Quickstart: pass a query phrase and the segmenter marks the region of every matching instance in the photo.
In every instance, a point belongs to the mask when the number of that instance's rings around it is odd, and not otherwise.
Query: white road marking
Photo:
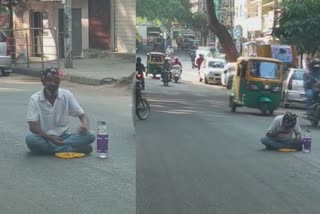
[[[0,88],[0,92],[6,92],[19,91],[26,91],[21,89],[15,88]]]

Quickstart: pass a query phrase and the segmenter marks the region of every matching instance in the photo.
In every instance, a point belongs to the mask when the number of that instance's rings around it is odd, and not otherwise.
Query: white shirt
[[[47,134],[60,136],[65,133],[69,133],[69,116],[78,117],[85,113],[74,96],[71,92],[65,89],[60,88],[56,99],[53,106],[46,98],[44,94],[44,89],[34,94],[30,98],[27,113],[27,122],[31,121],[38,122],[42,130],[44,130]]]
[[[295,127],[290,130],[288,134],[278,134],[280,135],[276,136],[276,140],[283,141],[290,140],[292,137],[292,133],[294,132],[297,136],[297,134],[301,134],[301,128],[299,123],[299,119],[297,117],[297,121]],[[280,115],[276,117],[275,117],[269,128],[267,132],[271,131],[274,133],[276,133],[280,131],[284,131],[284,128],[282,124],[284,115]]]

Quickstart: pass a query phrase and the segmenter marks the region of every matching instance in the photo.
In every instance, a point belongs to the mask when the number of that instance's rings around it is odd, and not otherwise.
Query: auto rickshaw
[[[164,60],[166,56],[164,53],[158,52],[151,52],[147,53],[147,67],[146,76],[148,76],[148,74],[152,74],[155,78],[157,74],[161,74],[163,69]]]
[[[256,57],[240,57],[237,61],[236,72],[234,76],[233,83],[229,103],[229,107],[231,108],[231,112],[235,112],[237,107],[241,107],[244,106],[250,108],[256,108],[260,110],[263,115],[271,114],[280,106],[281,98],[282,74],[282,65],[281,61],[272,58]]]

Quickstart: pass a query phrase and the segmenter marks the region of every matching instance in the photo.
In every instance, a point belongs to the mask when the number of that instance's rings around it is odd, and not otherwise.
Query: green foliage
[[[191,15],[190,12],[190,5],[188,0],[136,0],[136,11],[137,17],[143,17],[151,21],[156,20],[160,20],[163,25],[169,30],[174,22],[185,22],[186,20],[190,20]]]
[[[288,44],[297,45],[299,52],[304,52],[312,54],[319,50],[320,44],[320,29],[319,25],[320,21],[320,0],[283,0],[281,4],[282,9],[282,13],[279,20],[279,28],[275,30],[276,36],[280,37],[280,40]]]
[[[194,30],[202,32],[207,32],[207,15],[203,12],[196,12],[198,13],[194,13],[192,17],[192,26]]]

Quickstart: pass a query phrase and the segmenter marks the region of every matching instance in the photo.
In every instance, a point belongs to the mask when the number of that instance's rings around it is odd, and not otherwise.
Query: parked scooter
[[[173,78],[176,84],[181,78],[182,69],[180,65],[173,65],[171,71]]]

